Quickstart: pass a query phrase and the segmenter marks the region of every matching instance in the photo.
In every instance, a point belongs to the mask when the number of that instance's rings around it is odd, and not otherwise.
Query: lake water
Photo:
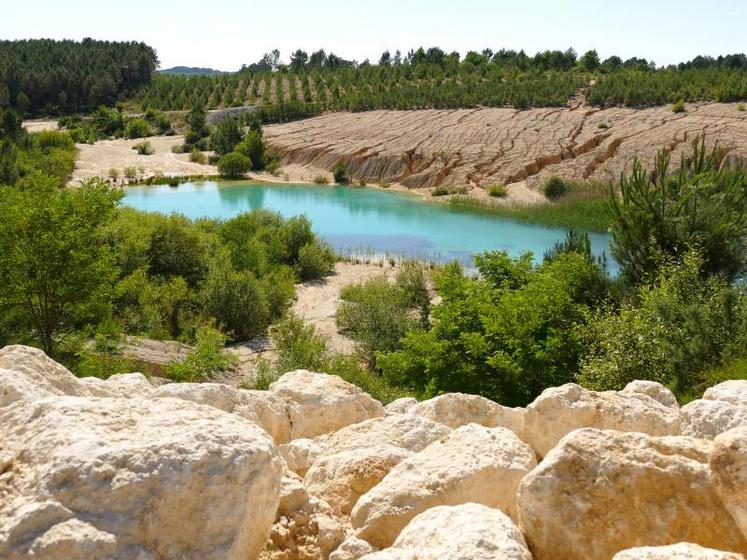
[[[457,259],[469,266],[473,254],[493,250],[506,250],[512,257],[530,249],[538,259],[557,241],[564,238],[566,230],[523,223],[477,211],[427,202],[412,194],[362,188],[315,185],[293,185],[206,181],[182,184],[178,187],[160,186],[141,186],[126,188],[124,204],[137,209],[165,213],[179,212],[189,217],[229,218],[243,212],[262,208],[276,211],[285,217],[304,214],[311,220],[314,230],[342,254],[381,253],[442,261]],[[601,233],[591,233],[592,250],[597,254],[608,250],[609,236]]]

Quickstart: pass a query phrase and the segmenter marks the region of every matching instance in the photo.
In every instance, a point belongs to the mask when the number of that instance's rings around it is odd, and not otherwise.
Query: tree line
[[[111,106],[117,101],[132,96],[151,81],[152,75],[158,64],[156,51],[142,42],[119,42],[101,41],[87,38],[82,41],[41,39],[8,41],[0,41],[0,107],[11,107],[26,115],[53,114],[66,114],[91,111],[101,105]]]

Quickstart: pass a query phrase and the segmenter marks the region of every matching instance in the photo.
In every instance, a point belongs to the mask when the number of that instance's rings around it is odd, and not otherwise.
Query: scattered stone
[[[704,546],[739,552],[747,551],[747,543],[718,496],[712,482],[708,458],[714,443],[705,440],[683,437],[653,437],[643,433],[608,431],[586,428],[569,433],[520,484],[517,497],[519,524],[536,560],[605,560],[622,550],[643,544],[656,546],[684,540]]]

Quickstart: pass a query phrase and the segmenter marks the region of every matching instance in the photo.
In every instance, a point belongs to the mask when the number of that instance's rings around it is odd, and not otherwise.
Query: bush
[[[685,105],[683,100],[678,100],[673,104],[672,108],[672,112],[676,114],[678,113],[682,113],[686,112],[686,110]]]
[[[298,253],[298,263],[297,268],[299,277],[303,281],[317,279],[330,274],[333,270],[336,257],[331,247],[327,244],[315,240],[302,246]]]
[[[449,188],[448,187],[443,185],[439,185],[432,190],[431,195],[435,197],[440,196],[444,196],[450,194],[449,192]]]
[[[568,189],[566,184],[560,177],[553,175],[544,182],[542,189],[543,194],[549,199],[553,200],[565,195]]]
[[[251,129],[246,134],[243,140],[235,146],[235,151],[247,157],[252,161],[252,170],[260,170],[265,168],[265,147],[261,129]]]
[[[108,175],[110,179],[115,183],[118,179],[120,174],[118,169],[114,168],[110,168],[108,172]]]
[[[488,194],[492,197],[505,198],[508,194],[508,188],[503,184],[498,183],[488,186]]]
[[[137,144],[132,149],[136,150],[139,155],[151,155],[155,153],[155,151],[152,145],[149,141],[145,141]]]
[[[345,163],[339,163],[334,167],[333,174],[334,182],[341,185],[346,184],[349,182],[348,178],[346,174],[346,167]]]
[[[596,126],[600,129],[607,129],[609,128],[609,124],[605,122],[601,122]]]
[[[215,153],[222,156],[234,151],[238,144],[242,139],[242,134],[237,120],[233,118],[227,118],[220,121],[210,136],[210,146]],[[251,159],[250,155],[246,156]]]
[[[167,376],[176,381],[189,382],[202,380],[211,377],[215,374],[228,369],[236,364],[236,359],[225,351],[226,336],[211,325],[206,325],[198,328],[195,337],[195,345],[183,362],[170,364],[166,369]]]
[[[195,163],[201,164],[205,164],[207,160],[205,154],[196,148],[195,148],[190,151],[189,156],[189,161]]]
[[[745,106],[743,103],[739,103],[737,106],[737,111],[744,112],[745,110]]]
[[[124,176],[129,180],[134,180],[136,179],[138,175],[138,171],[136,167],[132,166],[128,166],[123,169]]]
[[[125,127],[124,134],[126,138],[131,139],[146,137],[152,134],[148,123],[142,119],[136,118],[129,121]]]
[[[383,180],[378,183],[378,186],[384,189],[386,189],[390,187],[392,182]]]
[[[313,183],[316,184],[328,184],[329,182],[326,176],[319,174],[320,175],[316,175],[313,179]]]
[[[221,176],[226,177],[241,177],[252,168],[252,162],[248,157],[237,152],[231,152],[221,157],[218,161],[218,169]]]

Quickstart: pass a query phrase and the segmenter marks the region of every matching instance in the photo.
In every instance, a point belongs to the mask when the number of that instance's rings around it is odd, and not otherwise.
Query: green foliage
[[[152,145],[149,141],[145,141],[137,144],[132,149],[136,150],[139,155],[151,155],[155,153],[154,149]]]
[[[673,104],[672,108],[672,112],[676,114],[686,112],[686,110],[685,105],[683,100],[678,100]]]
[[[149,124],[144,119],[135,118],[128,121],[125,127],[124,132],[125,137],[129,139],[135,139],[150,136],[152,133]]]
[[[619,389],[634,379],[649,379],[668,385],[678,394],[689,394],[703,389],[709,373],[743,356],[747,348],[747,300],[744,293],[718,277],[702,278],[705,261],[697,252],[688,252],[679,264],[668,264],[661,269],[651,283],[638,288],[633,298],[618,310],[603,308],[590,314],[588,325],[580,329],[589,351],[582,364],[578,379],[585,386],[598,390]]]
[[[210,136],[210,146],[215,153],[221,156],[234,151],[237,145],[242,139],[242,133],[237,120],[233,118],[228,118],[219,122],[213,131]]]
[[[262,135],[261,130],[249,130],[242,141],[235,148],[237,152],[248,158],[251,162],[251,169],[256,170],[260,170],[264,168],[266,163],[265,152],[265,148]]]
[[[668,258],[678,260],[692,247],[699,248],[704,258],[704,273],[721,275],[731,280],[744,270],[747,247],[744,240],[747,235],[747,207],[745,203],[747,179],[742,169],[722,166],[722,153],[716,146],[710,153],[706,152],[704,138],[693,140],[693,153],[689,158],[682,154],[679,172],[670,174],[670,155],[666,150],[659,153],[651,171],[645,171],[639,161],[634,162],[631,174],[621,176],[619,197],[613,191],[609,199],[613,218],[611,252],[621,266],[624,277],[632,283],[639,283],[655,273],[661,263]]]
[[[376,364],[390,383],[413,387],[420,396],[427,397],[450,391],[458,391],[479,394],[509,405],[525,405],[547,387],[561,384],[573,379],[584,347],[573,328],[602,296],[599,292],[601,269],[577,253],[568,253],[537,267],[531,267],[531,254],[512,261],[505,253],[487,253],[475,261],[483,278],[466,278],[458,268],[449,267],[436,278],[436,288],[443,301],[432,309],[432,328],[408,332],[401,342],[402,350],[378,354]]]
[[[237,152],[231,152],[221,157],[218,161],[218,169],[221,176],[230,178],[241,177],[252,168],[252,162],[248,157]]]
[[[334,182],[337,184],[343,185],[348,183],[349,179],[346,174],[346,166],[344,162],[337,164],[334,168],[333,172]]]
[[[468,188],[464,186],[452,186],[450,187],[442,185],[438,185],[431,191],[431,195],[435,197],[441,196],[452,195],[466,194],[468,192]]]
[[[313,183],[316,184],[328,184],[329,182],[326,176],[319,174],[321,175],[316,175],[313,179]]]
[[[10,188],[0,189],[0,247],[3,257],[0,261],[0,302],[5,309],[14,308],[20,312],[32,335],[47,353],[52,353],[57,346],[61,334],[92,318],[108,305],[115,270],[108,247],[99,242],[98,227],[110,220],[121,193],[109,189],[105,182],[95,179],[85,182],[79,189],[65,190],[57,189],[55,181],[38,176],[25,184],[23,189]]]
[[[178,276],[182,277],[190,287],[196,287],[206,276],[208,265],[208,247],[199,234],[191,225],[187,219],[177,215],[173,215],[158,222],[150,232],[147,247],[144,252],[148,265],[149,275],[167,278]]]
[[[553,175],[548,178],[542,185],[542,192],[547,198],[553,200],[561,197],[567,193],[568,189],[564,181],[560,177]]]
[[[205,154],[198,149],[193,147],[189,154],[189,159],[191,163],[205,164],[207,160],[206,159]]]
[[[185,143],[188,147],[196,144],[202,139],[208,136],[209,132],[206,121],[206,113],[203,100],[199,99],[195,102],[187,116],[186,121],[187,130],[185,134]]]
[[[170,364],[166,371],[167,376],[176,381],[198,381],[211,378],[215,374],[226,370],[235,365],[236,359],[224,350],[226,339],[225,335],[219,330],[210,325],[203,325],[197,329],[195,336],[195,345],[183,362]]]
[[[299,276],[302,281],[317,279],[330,274],[333,270],[336,257],[331,247],[327,244],[315,240],[307,243],[300,248],[298,255],[298,263],[297,267]]]
[[[491,185],[487,188],[488,194],[492,197],[503,198],[508,195],[508,189],[505,184],[498,183]]]

